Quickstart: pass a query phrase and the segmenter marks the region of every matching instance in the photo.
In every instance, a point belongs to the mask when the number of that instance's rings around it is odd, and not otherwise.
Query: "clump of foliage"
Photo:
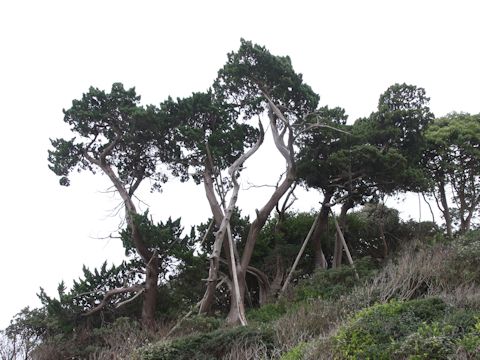
[[[308,345],[307,344],[307,343],[302,341],[281,356],[280,360],[302,360],[304,357],[305,350]]]
[[[275,341],[272,329],[267,327],[249,327],[238,327],[226,329],[220,329],[215,331],[188,336],[169,341],[164,341],[144,347],[138,351],[137,358],[141,360],[185,360],[196,359],[200,360],[217,359],[221,358],[230,351],[231,348],[238,344],[245,346],[250,346],[260,343],[268,349],[273,349]]]
[[[248,320],[260,323],[266,323],[274,321],[278,319],[282,316],[291,308],[291,304],[288,304],[284,301],[279,301],[279,302],[267,304],[258,308],[252,309],[247,312]]]
[[[465,337],[470,338],[477,331],[475,327],[475,317],[480,314],[450,307],[440,299],[435,298],[419,299],[404,302],[394,301],[384,304],[377,304],[360,311],[345,325],[340,329],[335,337],[336,349],[341,357],[346,359],[369,358],[383,359],[400,358],[416,358],[420,359],[445,358],[454,355],[457,349],[461,344],[466,342]]]
[[[183,335],[183,336],[192,334],[210,332],[222,327],[224,322],[222,319],[211,316],[199,315],[188,317],[181,321],[176,329],[172,333],[172,335],[177,336]]]
[[[377,265],[369,258],[367,257],[355,262],[355,268],[348,266],[344,266],[339,268],[324,270],[319,270],[310,278],[300,282],[294,291],[296,300],[299,301],[318,298],[327,299],[338,299],[341,295],[345,295],[352,291],[353,288],[372,276],[375,272]],[[358,274],[359,279],[356,278],[356,274]]]

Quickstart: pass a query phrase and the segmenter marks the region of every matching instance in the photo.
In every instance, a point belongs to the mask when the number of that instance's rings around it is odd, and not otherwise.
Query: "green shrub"
[[[244,346],[251,346],[256,343],[260,343],[267,348],[273,348],[274,340],[274,335],[272,329],[265,327],[237,327],[233,328],[223,329],[211,332],[188,336],[171,341],[158,343],[147,346],[139,350],[138,357],[142,360],[189,360],[194,359],[201,360],[220,359],[232,349],[237,344]]]
[[[474,230],[476,231],[471,231],[455,240],[452,245],[454,250],[454,254],[451,258],[445,269],[449,271],[453,281],[457,284],[462,283],[480,282],[480,273],[478,270],[478,265],[480,262],[480,230]]]
[[[457,352],[463,354],[467,358],[480,358],[480,317],[477,317],[477,320],[474,326],[470,328],[470,330],[461,338],[456,342],[459,348]]]
[[[441,300],[436,298],[413,300],[404,302],[394,301],[384,304],[378,304],[360,311],[354,318],[340,329],[334,339],[336,353],[343,358],[350,359],[362,358],[367,359],[445,359],[461,353],[467,358],[471,358],[480,353],[480,329],[479,312],[475,311],[455,308],[447,305]]]
[[[179,324],[178,328],[173,331],[172,335],[177,336],[181,336],[193,334],[197,333],[210,332],[219,329],[224,323],[223,319],[221,319],[209,316],[199,315],[187,317]]]
[[[436,322],[430,324],[422,323],[417,331],[409,335],[399,345],[399,349],[395,351],[395,358],[422,359],[445,359],[454,354],[456,348],[453,334],[454,326],[443,324]]]
[[[356,278],[355,271],[351,266],[345,265],[339,268],[334,269],[322,270],[317,271],[312,277],[299,283],[295,289],[295,297],[296,301],[320,298],[327,299],[336,299],[343,295],[348,294],[355,286],[360,284],[362,280],[369,278],[375,273],[376,267],[375,263],[368,256],[355,262],[355,268],[360,278],[360,281]]]
[[[430,299],[414,300],[406,302],[391,301],[385,304],[378,304],[360,311],[347,325],[341,328],[335,338],[338,351],[345,358],[350,359],[363,358],[390,359],[399,346],[399,342],[403,340],[412,333],[416,332],[420,325],[424,323],[430,323],[444,317],[447,307],[440,299]]]
[[[277,302],[279,303],[273,303],[264,305],[259,308],[254,309],[250,309],[247,313],[247,320],[262,323],[266,323],[274,321],[278,319],[286,313],[288,308],[286,303],[282,301]]]
[[[292,348],[281,356],[280,360],[301,360],[304,358],[305,350],[308,344],[307,343],[302,341],[294,347]]]

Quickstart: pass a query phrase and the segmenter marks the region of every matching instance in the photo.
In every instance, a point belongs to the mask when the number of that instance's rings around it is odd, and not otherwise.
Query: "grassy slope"
[[[279,358],[283,359],[378,358],[446,359],[451,357],[468,359],[480,358],[480,289],[477,285],[480,279],[480,233],[472,233],[452,243],[432,245],[413,244],[374,274],[366,264],[357,264],[364,281],[356,284],[351,269],[330,270],[318,273],[311,279],[298,284],[288,298],[249,312],[250,326],[243,329],[223,328],[216,319],[214,332],[206,330],[204,318],[190,319],[183,327],[187,335],[182,337],[182,331],[172,340],[155,343],[137,350],[136,357],[140,359],[218,359]]]

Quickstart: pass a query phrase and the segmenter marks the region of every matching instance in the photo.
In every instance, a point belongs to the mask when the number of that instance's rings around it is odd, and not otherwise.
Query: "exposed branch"
[[[283,294],[288,286],[292,276],[304,252],[309,241],[318,222],[320,217],[321,212],[319,211],[318,215],[316,216],[314,221],[306,237],[305,238],[301,248],[300,249],[289,273],[280,291],[280,296]]]
[[[205,233],[200,244],[200,246],[203,245],[203,244],[206,240],[213,227],[214,221],[213,217],[212,220],[211,220],[206,232]]]
[[[331,209],[330,207],[330,211],[332,215],[338,236],[339,236],[347,256],[347,258],[354,271],[356,279],[359,280],[359,276],[355,267],[349,250],[347,245],[342,231],[339,225],[335,215]]]
[[[421,193],[423,198],[425,202],[428,206],[431,214],[433,223],[436,223],[435,218],[435,216],[433,210],[429,201],[428,201],[424,192]]]
[[[265,132],[262,124],[260,120],[259,122],[259,126],[260,134],[259,138],[253,147],[251,148],[245,153],[235,160],[233,164],[229,167],[228,172],[230,176],[233,176],[236,171],[243,165],[243,163],[257,151],[263,142]]]
[[[89,316],[101,310],[108,304],[108,300],[113,296],[124,293],[133,292],[143,291],[144,287],[141,285],[133,285],[135,286],[128,287],[118,288],[107,291],[104,297],[101,302],[97,306],[83,314],[81,315],[84,316]]]
[[[145,288],[142,288],[141,290],[137,292],[134,296],[122,302],[118,303],[115,307],[117,309],[133,301],[142,294],[145,290]]]
[[[120,140],[122,136],[121,135],[117,135],[113,141],[103,150],[99,157],[99,161],[100,160],[102,164],[105,164],[106,156],[110,154],[110,153]]]

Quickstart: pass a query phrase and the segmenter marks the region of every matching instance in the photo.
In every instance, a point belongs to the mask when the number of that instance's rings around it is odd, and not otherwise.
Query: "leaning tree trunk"
[[[256,211],[257,215],[255,220],[251,223],[245,244],[240,264],[237,267],[237,276],[239,281],[241,302],[244,302],[244,298],[246,286],[246,271],[249,265],[258,236],[261,230],[264,226],[271,212],[295,181],[295,166],[293,142],[294,138],[293,131],[288,120],[283,115],[279,108],[275,105],[267,94],[263,93],[269,105],[269,109],[268,113],[274,142],[277,149],[286,162],[286,172],[285,177],[281,184],[277,187],[267,202],[261,209]],[[238,309],[231,306],[227,321],[230,325],[240,323],[245,315],[241,313]],[[280,134],[278,121],[283,124],[283,129]],[[288,140],[286,144],[284,137],[287,133],[288,129]]]
[[[239,319],[242,324],[246,325],[246,318],[244,314],[244,305],[243,298],[240,294],[240,286],[237,280],[235,252],[233,240],[231,236],[230,223],[230,219],[236,204],[240,187],[236,179],[239,170],[247,159],[253,155],[259,148],[263,142],[264,138],[264,131],[261,122],[259,122],[260,134],[259,138],[253,147],[236,159],[228,170],[233,186],[233,192],[231,196],[228,208],[223,211],[216,198],[213,183],[213,160],[210,153],[207,158],[204,175],[204,184],[206,193],[218,230],[215,236],[215,240],[212,253],[210,257],[210,264],[207,288],[200,307],[200,313],[210,313],[214,298],[218,277],[221,249],[223,245],[225,251],[225,255],[228,261],[229,270],[233,280],[230,293],[231,295],[231,306],[241,310]],[[226,239],[230,241],[223,241]]]
[[[342,241],[340,234],[337,232],[335,237],[334,256],[332,266],[334,268],[340,267],[342,262],[343,252],[344,247]],[[348,199],[343,203],[338,221],[341,231],[345,234],[346,224],[346,216],[348,211],[352,208],[354,204],[352,200]]]
[[[290,168],[285,179],[275,191],[262,209],[258,211],[256,219],[251,223],[247,237],[240,265],[237,268],[237,275],[239,282],[241,300],[244,304],[244,299],[246,287],[246,271],[250,262],[256,241],[260,232],[267,220],[269,215],[283,195],[286,193],[294,181],[294,171]],[[231,306],[227,321],[230,324],[237,324],[241,322],[241,318],[246,315],[240,312],[236,307]]]
[[[147,329],[154,330],[156,326],[156,322],[155,317],[157,301],[158,289],[159,263],[158,254],[149,250],[143,239],[135,219],[138,214],[130,195],[110,166],[102,162],[97,163],[111,180],[119,193],[124,203],[127,223],[130,227],[132,232],[132,241],[138,254],[142,259],[146,267],[146,276],[144,292],[144,297],[142,307],[142,323]]]
[[[155,252],[146,268],[146,275],[144,295],[144,299],[142,307],[142,322],[144,326],[149,329],[156,329],[156,321],[155,316],[157,304],[158,292],[157,286],[158,288],[159,266],[159,261],[158,257]]]

